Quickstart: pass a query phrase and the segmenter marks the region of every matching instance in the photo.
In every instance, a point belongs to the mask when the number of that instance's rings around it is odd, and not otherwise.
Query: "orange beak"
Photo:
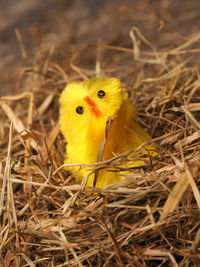
[[[96,104],[87,96],[85,97],[84,98],[84,99],[88,105],[90,109],[92,114],[93,114],[97,117],[99,117],[101,115],[101,111],[97,108]]]

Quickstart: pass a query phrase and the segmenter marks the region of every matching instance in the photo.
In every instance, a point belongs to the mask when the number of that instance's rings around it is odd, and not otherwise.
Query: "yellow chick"
[[[99,150],[105,137],[106,122],[111,115],[113,120],[104,145],[101,160],[106,161],[121,153],[138,148],[142,144],[147,141],[144,139],[130,131],[130,128],[146,138],[151,139],[149,135],[134,121],[135,113],[135,109],[131,103],[127,100],[127,95],[122,93],[122,86],[119,80],[112,78],[94,78],[81,82],[75,82],[69,83],[63,91],[60,97],[60,122],[61,130],[67,142],[65,164],[72,164],[83,163],[88,164],[97,162]],[[93,173],[88,177],[87,186],[93,186],[95,177],[95,187],[103,187],[123,179],[122,172],[115,171],[109,167],[99,170],[97,176]],[[87,167],[71,166],[65,168],[75,175],[76,179],[80,182],[91,172],[91,168]],[[142,159],[119,165],[120,167],[127,168],[144,165],[144,159]],[[139,152],[143,154],[155,153],[155,148],[151,143],[142,148]],[[133,152],[128,157],[132,156],[138,152]]]

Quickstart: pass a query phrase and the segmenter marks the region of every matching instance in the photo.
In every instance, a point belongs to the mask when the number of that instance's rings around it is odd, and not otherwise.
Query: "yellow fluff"
[[[67,85],[63,91],[60,98],[60,120],[61,130],[67,142],[65,163],[69,164],[80,163],[88,164],[97,162],[99,149],[105,137],[106,122],[110,116],[114,116],[112,124],[107,137],[102,156],[102,161],[110,159],[117,155],[130,150],[135,149],[145,142],[146,140],[133,133],[130,128],[149,139],[151,139],[149,135],[134,121],[135,113],[135,109],[127,99],[126,95],[122,93],[122,87],[120,81],[114,78],[94,78],[89,80],[81,82],[73,82]],[[107,168],[99,171],[97,176],[96,187],[103,187],[123,179],[119,172],[115,170]],[[75,166],[66,169],[75,174],[77,181],[81,181],[91,172],[91,168],[87,167],[82,168]],[[144,158],[140,160],[132,161],[128,163],[120,164],[122,168],[140,166],[144,165]],[[145,154],[155,154],[153,145],[149,144],[144,148],[138,152]],[[87,184],[89,186],[93,186],[95,174],[93,173],[89,178]],[[131,153],[131,157],[136,153]]]

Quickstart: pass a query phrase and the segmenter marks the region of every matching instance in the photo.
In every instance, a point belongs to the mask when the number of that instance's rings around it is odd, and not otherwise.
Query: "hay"
[[[200,33],[195,34],[171,50],[159,51],[145,38],[137,28],[132,28],[129,34],[134,48],[117,47],[99,43],[86,46],[76,52],[71,59],[71,67],[66,74],[60,65],[51,62],[51,51],[42,65],[22,72],[17,83],[17,94],[0,98],[0,105],[2,114],[0,128],[1,137],[0,141],[1,155],[0,173],[1,177],[0,213],[1,217],[0,246],[0,261],[3,266],[146,266],[200,266],[200,192],[199,172],[200,146],[200,91],[199,68],[193,62],[200,51],[194,46],[200,40]],[[130,174],[126,174],[124,180],[102,189],[94,188],[95,194],[82,185],[76,184],[73,176],[66,173],[62,167],[65,145],[64,140],[59,131],[58,114],[58,97],[66,82],[95,76],[114,76],[121,79],[130,96],[130,100],[137,106],[139,122],[150,132],[159,151],[159,155],[143,168],[134,168]],[[128,152],[110,160],[109,164],[116,168],[121,158],[126,159]],[[93,169],[105,167],[108,161],[89,165]],[[83,64],[86,57],[95,63],[93,69],[89,68],[90,64]]]

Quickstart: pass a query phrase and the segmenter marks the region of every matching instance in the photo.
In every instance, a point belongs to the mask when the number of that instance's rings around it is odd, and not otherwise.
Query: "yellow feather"
[[[127,96],[122,93],[122,89],[120,81],[114,78],[94,78],[89,80],[81,82],[73,82],[67,85],[63,91],[60,98],[60,120],[61,130],[67,142],[65,163],[69,164],[80,163],[88,164],[97,162],[98,154],[101,145],[105,137],[106,122],[110,116],[113,117],[113,122],[110,128],[104,147],[102,157],[102,161],[108,160],[121,153],[137,148],[146,141],[146,140],[130,131],[133,130],[137,132],[142,136],[151,139],[149,135],[134,121],[135,113],[135,109],[127,99]],[[97,178],[96,186],[100,188],[123,179],[119,172],[113,171],[113,168],[99,170]],[[66,167],[69,171],[76,174],[77,181],[81,181],[91,172],[90,168],[83,168],[77,167]],[[144,157],[139,160],[132,161],[119,165],[123,168],[139,166],[144,165]],[[149,144],[138,152],[145,154],[150,152],[155,155],[155,147]],[[87,186],[93,186],[95,174],[89,176]],[[135,152],[128,156],[134,156]]]

